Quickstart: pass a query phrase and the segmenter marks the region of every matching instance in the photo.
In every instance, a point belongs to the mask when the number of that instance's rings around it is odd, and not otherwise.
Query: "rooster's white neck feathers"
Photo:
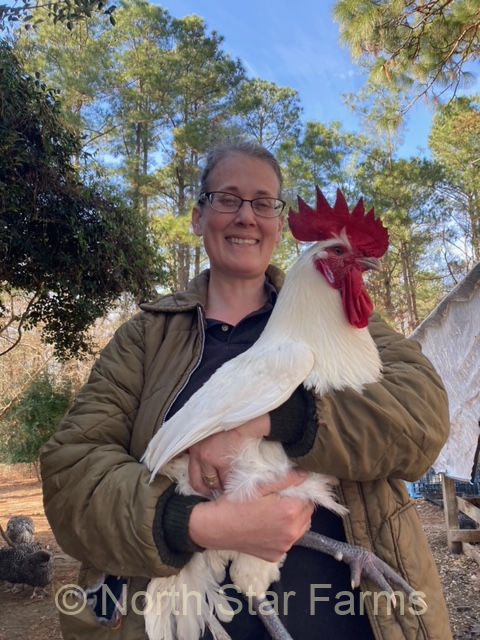
[[[314,355],[314,368],[305,381],[306,388],[314,388],[316,392],[321,394],[333,389],[352,387],[359,392],[365,384],[378,381],[381,374],[381,363],[376,346],[367,328],[359,329],[348,323],[342,304],[340,292],[329,286],[320,272],[316,269],[313,261],[315,257],[323,257],[322,253],[325,247],[343,241],[339,238],[328,242],[318,243],[306,250],[289,270],[268,323],[257,343],[290,340],[305,343]]]

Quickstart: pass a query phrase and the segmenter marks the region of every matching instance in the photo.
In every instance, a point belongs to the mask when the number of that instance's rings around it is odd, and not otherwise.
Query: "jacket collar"
[[[143,311],[158,312],[174,312],[174,313],[192,310],[199,306],[204,308],[207,300],[207,295],[210,270],[206,269],[190,282],[186,290],[182,292],[178,292],[164,296],[150,303],[144,303],[139,306]],[[280,291],[284,278],[284,273],[277,267],[273,265],[269,265],[266,271],[266,274],[277,291]]]

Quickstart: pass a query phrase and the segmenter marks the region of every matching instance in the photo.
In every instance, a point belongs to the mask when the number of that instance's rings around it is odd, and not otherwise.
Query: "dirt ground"
[[[53,552],[55,563],[55,573],[50,596],[43,599],[31,599],[32,588],[26,588],[18,593],[11,593],[5,584],[0,584],[0,640],[22,640],[26,638],[37,640],[61,640],[54,599],[54,595],[62,585],[75,583],[79,564],[60,550],[50,530],[43,511],[41,487],[33,469],[26,465],[0,466],[0,523],[4,528],[8,519],[13,515],[30,515],[34,521],[37,540]],[[480,566],[473,560],[463,555],[452,554],[448,551],[442,509],[424,500],[417,500],[416,504],[439,570],[449,610],[455,640],[480,640]]]
[[[28,638],[36,640],[62,640],[53,596],[61,585],[75,583],[77,574],[78,563],[64,554],[57,545],[48,525],[43,509],[41,486],[34,469],[28,465],[0,465],[0,523],[4,529],[9,518],[13,515],[28,515],[34,520],[36,540],[50,550],[54,555],[54,577],[51,589],[51,598],[31,599],[32,588],[26,587],[18,593],[10,593],[8,585],[0,583],[0,640],[22,640]]]

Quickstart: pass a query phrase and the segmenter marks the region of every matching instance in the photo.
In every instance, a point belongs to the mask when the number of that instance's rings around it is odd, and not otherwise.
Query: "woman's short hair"
[[[270,165],[274,171],[279,181],[280,193],[282,188],[283,182],[282,174],[280,166],[274,155],[264,147],[255,142],[241,141],[227,141],[213,147],[207,154],[206,161],[201,177],[200,190],[200,194],[209,190],[207,185],[209,176],[212,171],[220,161],[231,154],[239,153],[264,161]]]

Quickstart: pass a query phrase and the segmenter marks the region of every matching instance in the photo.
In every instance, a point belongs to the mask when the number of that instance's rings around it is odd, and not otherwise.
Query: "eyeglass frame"
[[[244,202],[250,203],[254,215],[264,218],[277,218],[281,216],[286,205],[286,202],[279,198],[275,198],[270,196],[262,196],[252,199],[245,199],[233,193],[220,191],[214,191],[212,192],[203,192],[199,195],[198,202],[203,205],[207,201],[208,201],[213,210],[222,214],[231,214],[238,213]],[[240,202],[237,209],[234,211],[222,211],[215,209],[210,199],[210,197],[216,194],[223,194],[237,198]],[[264,200],[266,199],[273,200],[281,203],[280,211],[274,215],[269,215],[267,216],[257,212],[252,204],[257,200]],[[277,211],[274,206],[272,210]]]

